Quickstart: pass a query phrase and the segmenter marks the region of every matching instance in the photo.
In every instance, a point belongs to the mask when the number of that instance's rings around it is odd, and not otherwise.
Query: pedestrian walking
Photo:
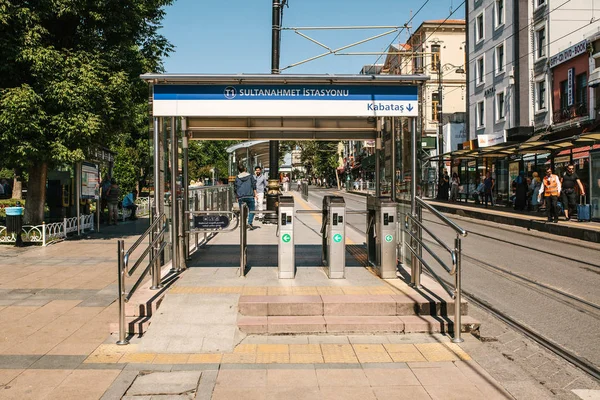
[[[458,195],[460,183],[460,180],[457,173],[455,171],[452,176],[451,185],[450,197],[450,201],[456,202]]]
[[[566,220],[569,221],[577,207],[577,202],[576,185],[578,185],[581,196],[585,196],[585,190],[576,172],[573,164],[569,164],[566,171],[560,179],[562,189],[561,192],[561,199],[563,206]]]
[[[239,173],[235,179],[234,186],[236,197],[241,210],[243,202],[248,206],[249,211],[255,211],[255,198],[257,197],[256,184],[256,180],[246,171],[246,167],[239,164],[238,169]],[[248,218],[248,229],[253,231],[254,227],[252,224],[254,217],[254,213],[249,213]]]
[[[528,187],[524,172],[520,172],[518,177],[514,180],[515,192],[515,202],[514,209],[520,211],[524,211],[527,203],[527,195]]]
[[[256,206],[259,211],[264,211],[264,197],[267,190],[268,184],[266,177],[262,172],[262,168],[260,166],[256,166],[255,169],[256,193],[257,194],[256,199]],[[258,219],[261,220],[265,217],[261,212],[257,216]]]
[[[493,190],[495,185],[495,181],[492,177],[490,172],[489,171],[486,173],[486,177],[484,180],[484,202],[486,209],[488,204],[488,198],[490,201],[490,205],[494,206],[493,194]]]
[[[540,192],[538,196],[538,201],[541,201],[542,194],[544,196],[548,222],[558,222],[559,211],[558,208],[558,200],[561,190],[561,183],[559,177],[552,173],[552,168],[548,167],[546,171],[546,174],[542,181]]]
[[[533,172],[532,176],[532,180],[530,185],[531,197],[531,201],[532,211],[537,212],[539,208],[540,203],[538,199],[539,193],[541,186],[541,178],[540,180],[539,175],[537,172]]]
[[[107,200],[109,216],[108,220],[110,225],[117,225],[118,217],[118,206],[119,200],[121,196],[121,192],[119,187],[115,179],[111,178],[110,182],[110,186],[107,192]]]

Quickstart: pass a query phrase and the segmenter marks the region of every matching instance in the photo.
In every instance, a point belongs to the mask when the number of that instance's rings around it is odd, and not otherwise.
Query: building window
[[[438,121],[439,103],[439,94],[438,92],[434,92],[433,94],[432,92],[432,112],[431,119],[434,123]]]
[[[536,31],[536,46],[537,46],[536,50],[537,58],[541,58],[545,57],[546,53],[546,31],[544,26]]]
[[[421,55],[418,55],[413,58],[413,69],[414,73],[422,73],[423,71],[423,59]]]
[[[496,108],[497,106],[496,114],[497,120],[503,120],[505,117],[505,99],[504,92],[503,92],[496,94]]]
[[[496,18],[496,27],[497,27],[504,24],[504,0],[496,0],[495,4]]]
[[[537,5],[538,7],[544,5],[546,2],[546,0],[537,0]]]
[[[545,110],[546,108],[546,101],[545,103],[546,95],[546,88],[545,81],[540,81],[538,82],[537,83],[537,109],[538,111]]]
[[[484,81],[485,72],[484,65],[484,58],[483,56],[476,60],[476,80],[477,84],[482,84]]]
[[[496,74],[500,74],[500,73],[504,72],[504,62],[505,64],[504,55],[504,45],[502,44],[496,47]]]
[[[482,13],[476,17],[476,42],[480,42],[479,41],[484,39],[484,14]]]
[[[559,85],[560,89],[560,106],[561,110],[564,110],[568,108],[568,80],[563,80],[565,81],[561,81]]]
[[[435,72],[439,71],[438,70],[438,66],[440,62],[440,55],[441,49],[440,45],[432,45],[431,48],[432,57],[431,60],[431,70]]]
[[[575,100],[579,108],[587,108],[587,73],[580,73],[576,77]]]
[[[477,103],[477,127],[480,128],[484,127],[485,123],[485,108],[484,101],[482,101]]]

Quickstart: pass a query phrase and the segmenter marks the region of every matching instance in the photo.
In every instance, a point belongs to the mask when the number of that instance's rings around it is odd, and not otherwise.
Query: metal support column
[[[267,200],[267,210],[277,212],[272,214],[265,214],[264,221],[272,223],[277,223],[277,218],[279,191],[279,141],[271,140],[269,143],[269,174]],[[280,74],[280,57],[281,35],[282,9],[282,3],[278,0],[273,0],[272,5],[272,40],[271,63],[271,74]]]
[[[179,259],[179,271],[183,271],[187,268],[186,263],[185,249],[186,247],[184,243],[185,238],[184,223],[185,214],[183,206],[184,200],[180,198],[177,200],[178,206],[177,208],[179,213],[178,218],[178,241],[179,239],[178,247],[179,255],[178,253]]]
[[[461,239],[457,236],[455,242],[456,261],[455,282],[454,310],[454,332],[452,342],[455,343],[460,343],[464,341],[461,337],[461,331],[462,327],[461,320],[461,288],[462,284],[461,279]]]
[[[76,187],[75,195],[77,222],[77,235],[79,236],[81,233],[81,185],[82,163],[78,161],[75,165],[75,189]]]
[[[188,142],[187,132],[184,126],[182,126],[182,148],[183,162],[182,160],[183,202],[183,211],[189,211],[189,178],[188,174],[189,170],[188,165],[189,161]],[[189,255],[190,251],[189,246],[189,219],[185,213],[180,213],[183,217],[183,232],[185,232],[183,244],[184,248],[185,260],[189,259]],[[185,118],[181,124],[185,125]]]
[[[124,250],[124,240],[118,240],[118,281],[119,303],[119,340],[115,343],[118,345],[125,345],[130,344],[126,337],[126,329],[125,306],[125,300],[126,296],[125,289],[125,281]]]
[[[171,155],[171,180],[170,184],[171,200],[171,230],[172,268],[175,272],[180,270],[178,246],[178,218],[177,195],[178,158],[178,146],[177,123],[176,117],[171,117],[170,135]]]
[[[153,143],[154,165],[153,177],[154,185],[154,210],[149,210],[151,213],[154,212],[154,218],[157,219],[161,213],[161,207],[164,196],[162,194],[162,188],[160,184],[161,164],[160,150],[161,144],[160,138],[162,123],[162,118],[155,117],[153,123]],[[151,289],[156,290],[161,288],[161,259],[156,257],[156,250],[152,248],[152,256],[155,260],[152,272],[152,284]],[[154,242],[155,237],[153,231],[151,238]]]
[[[375,197],[380,197],[381,195],[381,148],[382,146],[381,131],[379,131],[376,141],[375,158]]]
[[[419,214],[417,200],[416,202],[417,190],[417,155],[418,157],[417,148],[417,129],[416,118],[412,118],[411,125],[411,215],[416,216]],[[421,287],[420,281],[421,267],[420,263],[415,254],[412,254],[411,259],[411,285],[417,288]],[[419,226],[412,222],[411,227],[413,233],[416,237],[420,237]],[[414,242],[413,249],[418,245],[414,239],[410,239]]]
[[[396,141],[397,136],[396,133],[396,117],[392,117],[391,120],[391,188],[390,186],[391,193],[391,197],[392,201],[396,202],[396,186],[397,182],[396,167],[396,154],[397,150]]]

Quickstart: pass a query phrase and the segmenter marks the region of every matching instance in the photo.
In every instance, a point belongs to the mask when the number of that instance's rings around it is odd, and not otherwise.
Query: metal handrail
[[[424,207],[433,214],[441,220],[447,225],[453,229],[459,234],[464,237],[466,237],[468,233],[465,229],[462,228],[445,216],[432,206],[427,203],[420,197],[416,196],[415,198],[418,204]]]
[[[405,220],[404,231],[411,239],[407,246],[412,254],[412,265],[413,263],[411,282],[415,287],[420,288],[420,277],[423,265],[430,274],[454,300],[455,304],[454,311],[454,336],[452,341],[456,343],[462,342],[461,333],[461,274],[462,270],[461,265],[461,260],[462,248],[461,237],[467,237],[467,231],[459,226],[441,213],[432,206],[426,203],[421,197],[414,196],[416,208],[411,213],[406,215]],[[441,220],[445,225],[453,229],[456,233],[456,237],[454,241],[454,250],[447,245],[422,224],[422,208],[426,209]],[[454,291],[451,291],[446,283],[438,276],[427,262],[422,256],[422,249],[425,249],[433,258],[449,275],[454,277],[455,283]],[[423,229],[428,234],[441,246],[450,254],[452,261],[452,268],[449,268],[443,260],[422,241],[422,233]],[[411,223],[409,227],[409,220]]]
[[[126,337],[125,305],[130,299],[141,284],[148,273],[152,270],[152,274],[160,275],[160,266],[158,261],[167,245],[164,240],[164,236],[167,230],[167,220],[165,214],[161,213],[152,223],[149,227],[126,252],[124,246],[124,240],[118,240],[118,289],[119,311],[119,339],[116,343],[119,345],[125,345],[130,343]],[[125,277],[131,277],[150,252],[152,252],[149,258],[147,265],[129,291],[126,290]],[[148,237],[152,238],[151,242],[146,247],[131,269],[129,267],[129,261],[133,253]],[[160,285],[157,286],[153,285],[152,289],[159,289]],[[157,228],[162,224],[161,228],[157,233]],[[160,281],[160,277],[154,280]]]
[[[448,246],[440,239],[435,235],[416,218],[410,214],[406,214],[405,224],[405,228],[409,229],[408,228],[408,219],[410,219],[415,223],[422,229],[426,231],[439,245],[445,249],[451,254],[453,253],[453,250]]]

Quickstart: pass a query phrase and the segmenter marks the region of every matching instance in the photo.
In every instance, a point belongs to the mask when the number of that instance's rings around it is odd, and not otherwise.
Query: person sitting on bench
[[[135,200],[137,196],[137,190],[134,189],[134,190],[125,196],[123,200],[123,208],[131,211],[130,220],[135,220],[137,219],[136,215],[137,205],[135,204]]]

